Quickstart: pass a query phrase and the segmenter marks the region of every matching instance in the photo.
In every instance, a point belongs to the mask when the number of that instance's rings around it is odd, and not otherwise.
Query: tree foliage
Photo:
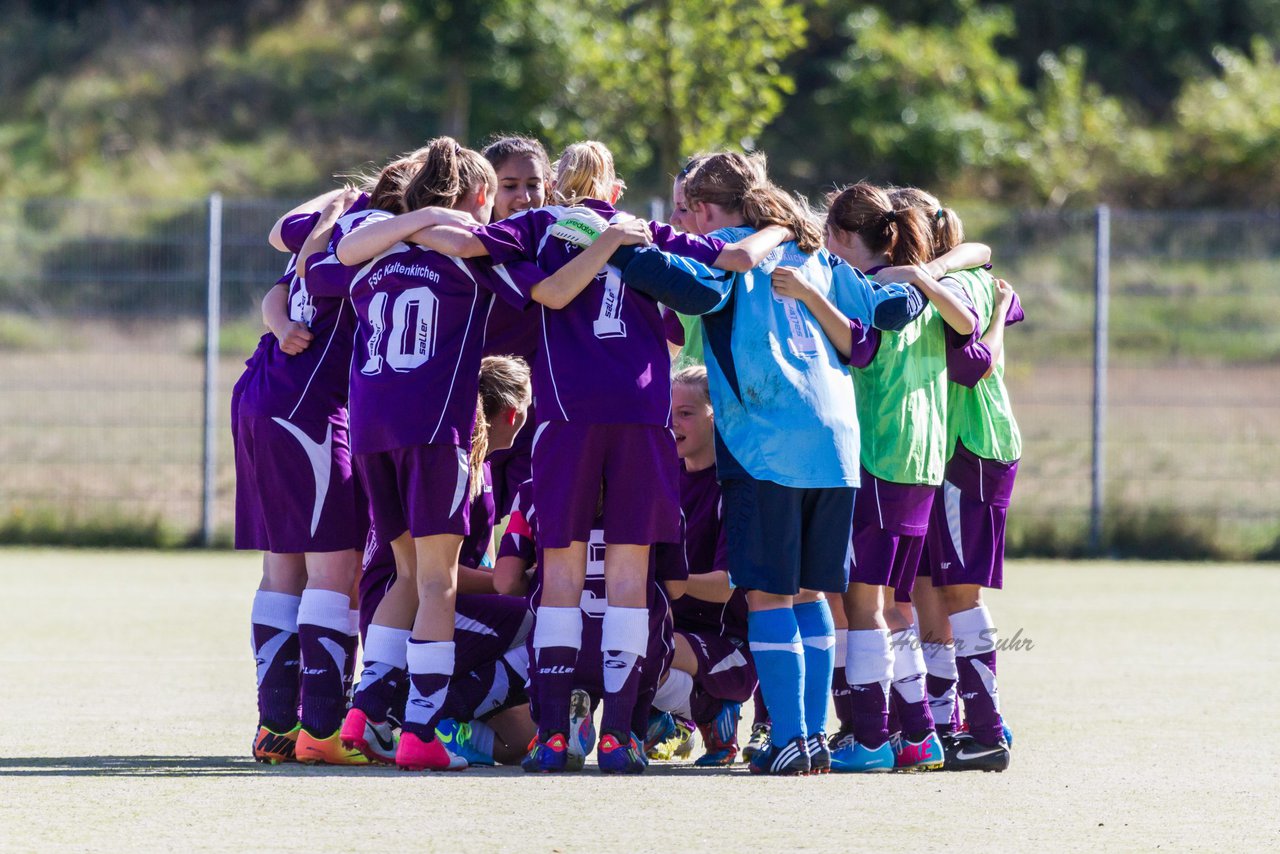
[[[1280,185],[1280,5],[1271,0],[1067,0],[1050,4],[1021,0],[614,0],[231,0],[215,4],[173,0],[0,0],[0,52],[0,192],[7,196],[78,195],[194,196],[216,189],[247,195],[297,192],[446,132],[474,145],[499,132],[533,133],[555,148],[580,137],[597,137],[611,145],[636,194],[666,192],[667,175],[695,151],[727,147],[764,149],[780,182],[811,193],[857,178],[924,185],[941,193],[1058,206],[1108,200],[1122,204],[1271,204]]]

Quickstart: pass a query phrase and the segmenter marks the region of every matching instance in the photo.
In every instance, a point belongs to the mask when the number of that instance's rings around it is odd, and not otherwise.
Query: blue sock
[[[748,616],[748,637],[762,693],[772,721],[772,743],[780,747],[797,737],[805,737],[804,707],[805,663],[795,611],[791,607],[750,612]]]
[[[793,609],[803,646],[805,682],[804,693],[804,719],[807,725],[807,736],[826,732],[829,699],[832,693],[833,675],[835,664],[835,627],[828,603],[825,598],[814,602],[795,605]]]

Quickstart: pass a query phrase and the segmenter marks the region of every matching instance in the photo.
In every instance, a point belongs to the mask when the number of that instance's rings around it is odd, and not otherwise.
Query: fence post
[[[1092,415],[1092,471],[1089,543],[1091,553],[1096,556],[1102,553],[1105,464],[1105,431],[1107,388],[1111,214],[1109,207],[1104,204],[1096,208],[1094,359]]]
[[[217,464],[216,460],[218,412],[217,373],[219,350],[222,241],[222,195],[215,192],[208,197],[208,258],[205,361],[203,397],[204,401],[201,540],[205,547],[211,546],[213,538]]]

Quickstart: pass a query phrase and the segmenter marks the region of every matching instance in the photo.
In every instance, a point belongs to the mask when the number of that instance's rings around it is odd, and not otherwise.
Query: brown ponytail
[[[768,180],[765,155],[761,154],[746,155],[730,152],[724,152],[707,156],[693,167],[684,180],[684,193],[688,203],[714,204],[732,213],[740,214],[749,226],[758,229],[771,225],[783,226],[791,231],[800,250],[808,255],[822,247],[823,235],[807,203],[800,197],[790,195]]]
[[[829,194],[827,224],[829,228],[858,235],[871,252],[887,254],[892,265],[909,265],[925,263],[933,258],[933,240],[931,230],[920,210],[913,208],[895,210],[886,191],[865,182],[861,182]]]
[[[462,200],[483,186],[492,193],[496,192],[497,178],[492,166],[480,153],[462,147],[450,137],[441,137],[433,140],[421,151],[423,155],[422,167],[405,188],[403,204],[406,212],[428,207],[454,207]]]
[[[911,208],[919,210],[929,224],[932,238],[933,250],[932,259],[942,255],[964,242],[964,230],[962,221],[956,212],[949,208],[945,208],[935,196],[919,188],[907,187],[890,189],[888,193],[891,202],[896,211]]]
[[[482,466],[488,453],[488,433],[490,422],[504,410],[527,406],[531,398],[530,369],[525,360],[512,356],[489,356],[482,359],[475,422],[472,434],[472,445],[470,458],[471,488],[470,498],[474,500],[483,490]]]

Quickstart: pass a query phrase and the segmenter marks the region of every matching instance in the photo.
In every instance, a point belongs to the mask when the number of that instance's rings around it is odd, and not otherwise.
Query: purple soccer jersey
[[[308,260],[308,278],[315,277],[315,286],[337,291],[346,283],[358,319],[350,376],[353,451],[359,455],[424,444],[448,444],[469,448],[486,320],[495,293],[516,306],[525,306],[540,276],[534,264],[514,265],[511,270],[496,269],[492,264],[453,258],[416,246],[399,244],[358,269],[342,267],[332,254],[319,261]],[[364,224],[389,219],[392,215],[382,211],[371,211],[342,223],[344,234]]]
[[[628,290],[616,269],[607,266],[571,303],[558,311],[540,307],[542,339],[534,367],[534,393],[542,420],[670,425],[670,356],[666,346],[666,328],[657,303],[648,296]],[[581,250],[547,232],[568,208],[552,206],[522,212],[475,231],[496,264],[533,260],[548,274],[559,270]],[[723,241],[681,233],[662,223],[650,223],[656,247],[711,265],[724,247]],[[611,222],[619,215],[608,203],[587,199],[583,204]]]
[[[727,559],[720,490],[714,465],[698,472],[689,472],[681,465],[681,501],[685,522],[685,551],[690,575],[722,570],[727,572]],[[747,609],[745,591],[736,588],[727,603],[705,601],[688,594],[672,602],[675,625],[679,631],[721,634],[743,639],[747,638]]]
[[[284,355],[272,333],[264,335],[233,390],[233,438],[236,448],[236,548],[265,550],[278,553],[325,552],[357,548],[364,535],[364,519],[355,512],[359,502],[348,438],[347,375],[355,324],[354,315],[345,299],[313,296],[296,274],[297,254],[319,218],[318,213],[289,216],[282,226],[283,241],[294,253],[279,284],[287,284],[290,319],[306,324],[315,337],[308,348],[296,356]],[[364,209],[363,195],[349,210],[348,215]]]
[[[246,364],[246,371],[237,385],[240,395],[240,414],[247,416],[284,418],[295,424],[315,425],[324,423],[341,409],[345,421],[349,367],[355,327],[355,317],[344,293],[335,296],[317,295],[310,290],[308,281],[297,276],[298,253],[319,218],[319,213],[288,217],[282,228],[283,240],[293,254],[279,283],[288,285],[288,308],[291,321],[305,323],[315,338],[307,349],[294,356],[284,355],[272,333],[264,335],[257,350]],[[362,195],[343,216],[352,217],[365,210],[368,198]]]

